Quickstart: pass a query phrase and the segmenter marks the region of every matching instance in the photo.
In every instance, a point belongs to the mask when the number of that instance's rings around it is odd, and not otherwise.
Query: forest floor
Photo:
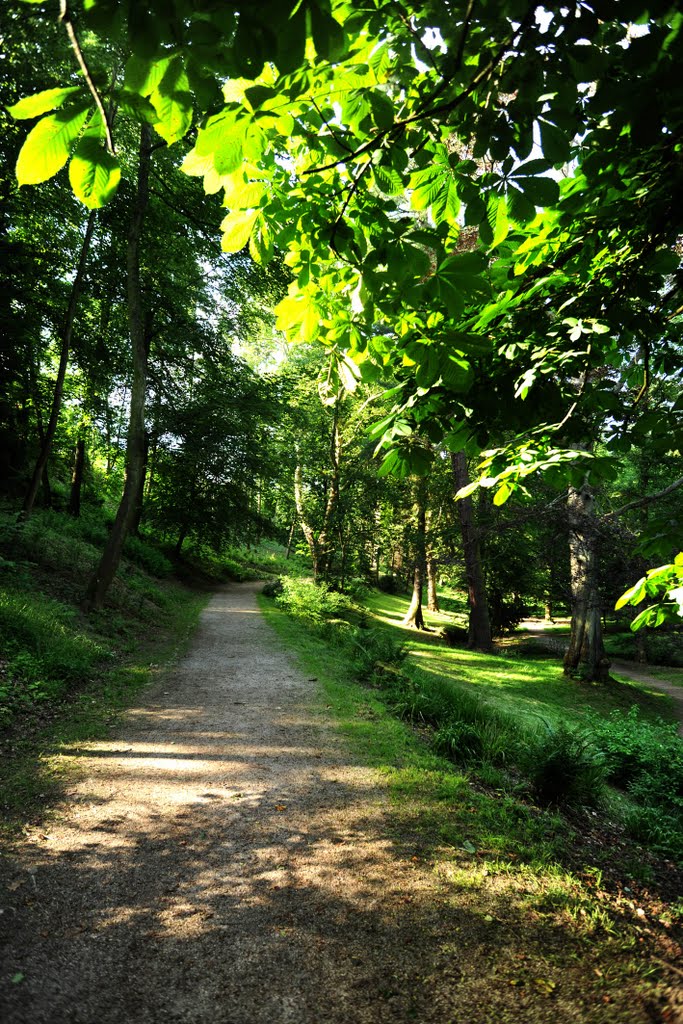
[[[361,764],[337,729],[314,680],[305,676],[257,610],[257,584],[241,584],[212,596],[187,657],[123,719],[112,738],[60,749],[58,755],[72,773],[68,798],[48,826],[29,828],[0,863],[2,956],[0,1015],[5,1024],[181,1024],[350,1024],[381,1021],[486,1024],[495,1022],[627,1024],[683,1021],[679,1000],[669,983],[665,991],[650,977],[665,950],[642,924],[651,911],[631,903],[634,928],[623,915],[604,930],[558,922],[531,899],[536,882],[520,873],[487,870],[467,844],[445,857],[423,847],[408,827],[410,807],[397,817],[382,774]]]

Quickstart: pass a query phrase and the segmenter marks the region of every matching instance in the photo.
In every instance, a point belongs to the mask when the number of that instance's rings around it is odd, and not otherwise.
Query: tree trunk
[[[137,493],[134,498],[134,506],[129,529],[129,532],[137,536],[139,533],[139,529],[143,513],[145,487],[149,454],[150,440],[149,433],[145,432],[144,436],[142,464]],[[146,349],[148,349],[148,340],[146,339]]]
[[[146,124],[141,127],[137,192],[129,227],[127,254],[127,282],[128,318],[133,370],[131,388],[124,489],[114,524],[100,562],[88,585],[84,599],[84,611],[101,608],[119,564],[125,540],[135,512],[135,500],[139,494],[144,471],[146,432],[145,434],[145,406],[147,363],[148,359],[146,321],[140,275],[140,259],[141,237],[149,195],[149,173],[151,158],[151,128]]]
[[[609,664],[603,644],[597,574],[597,556],[596,549],[597,535],[594,508],[594,495],[589,483],[585,482],[581,488],[569,487],[568,498],[571,599],[572,603],[571,631],[569,645],[564,658],[564,670],[566,674],[577,676],[587,681],[605,681],[609,676]]]
[[[318,580],[319,570],[319,555],[317,541],[313,530],[308,522],[305,513],[303,495],[302,468],[300,464],[296,465],[294,475],[294,494],[296,507],[303,534],[307,542],[312,563],[314,580]]]
[[[286,559],[290,559],[294,535],[296,527],[296,520],[294,519],[291,525],[288,536],[288,540],[286,550]]]
[[[423,478],[418,485],[416,507],[415,557],[414,562],[412,595],[410,605],[402,623],[420,630],[426,630],[422,607],[424,583],[426,572],[426,485]]]
[[[427,572],[428,611],[439,612],[440,608],[438,600],[436,580],[437,570],[436,561],[431,551],[427,558],[426,566]]]
[[[301,464],[296,465],[294,477],[294,489],[295,503],[304,536],[308,545],[313,567],[314,580],[325,576],[329,568],[329,539],[339,499],[340,489],[341,454],[341,435],[339,425],[339,402],[334,407],[332,430],[330,438],[330,458],[332,470],[326,490],[326,500],[322,525],[317,537],[306,515],[303,488],[303,473]]]
[[[77,518],[80,516],[81,502],[81,494],[85,463],[85,438],[82,434],[77,439],[74,456],[74,460],[71,483],[70,499],[68,509],[69,514]]]
[[[492,645],[490,622],[483,577],[480,548],[475,525],[472,500],[469,496],[458,501],[465,566],[468,589],[469,616],[468,631],[468,647],[483,650],[490,650]],[[470,483],[465,452],[451,453],[451,463],[456,491]]]
[[[72,286],[61,334],[60,360],[54,390],[50,415],[32,477],[22,506],[21,519],[27,521],[31,516],[42,477],[48,461],[57,427],[62,399],[64,382],[68,365],[70,347],[79,299],[81,293],[87,260],[94,228],[96,213],[91,209],[87,222],[76,273]]]
[[[424,571],[423,563],[418,560],[415,564],[413,578],[413,586],[411,600],[408,610],[401,624],[410,626],[422,630],[426,629],[423,613],[422,605],[423,595]]]

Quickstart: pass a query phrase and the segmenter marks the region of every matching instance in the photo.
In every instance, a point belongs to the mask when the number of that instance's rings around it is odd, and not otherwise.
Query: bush
[[[354,628],[346,637],[355,673],[359,679],[369,679],[385,666],[395,666],[401,663],[406,657],[406,651],[403,644],[394,640],[392,636],[382,629],[372,629]]]
[[[348,609],[348,599],[339,593],[330,591],[326,584],[317,584],[311,579],[304,579],[289,577],[282,577],[282,592],[276,598],[276,603],[285,609],[288,613],[297,618],[320,624],[329,618],[336,616]]]
[[[392,575],[380,575],[377,584],[379,590],[384,593],[391,595],[394,595],[400,592],[400,584],[396,577]]]
[[[547,733],[529,747],[526,757],[526,768],[536,796],[541,803],[550,804],[597,805],[603,795],[607,769],[604,756],[594,744],[591,737],[562,725],[548,729]]]
[[[272,580],[265,583],[262,589],[262,594],[267,597],[272,598],[280,596],[283,592],[283,585],[282,580],[278,578],[279,579]]]
[[[366,580],[362,578],[353,578],[347,582],[344,591],[355,601],[362,602],[369,594],[371,589]]]

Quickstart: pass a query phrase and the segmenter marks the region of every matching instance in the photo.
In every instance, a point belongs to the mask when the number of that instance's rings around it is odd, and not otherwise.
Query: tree
[[[677,147],[683,112],[659,99],[675,91],[683,48],[683,30],[676,6],[601,0],[550,10],[516,0],[490,5],[380,2],[361,8],[347,0],[251,6],[238,1],[228,18],[215,5],[173,0],[163,18],[127,17],[132,3],[103,1],[70,8],[64,22],[79,60],[81,24],[102,47],[124,44],[132,49],[123,78],[111,90],[112,102],[129,117],[150,121],[165,144],[176,144],[198,125],[182,170],[203,180],[207,193],[224,192],[223,246],[233,253],[247,245],[254,259],[266,263],[278,249],[295,278],[278,309],[278,324],[294,341],[323,341],[341,368],[351,358],[366,383],[392,379],[393,411],[381,421],[386,470],[404,476],[425,469],[413,432],[482,459],[479,481],[494,489],[499,505],[524,486],[531,473],[547,471],[576,487],[589,467],[594,485],[613,453],[587,451],[588,437],[571,437],[566,424],[587,408],[613,414],[598,374],[606,365],[648,372],[672,359],[680,326],[677,238],[682,228],[676,200],[683,174]],[[103,203],[115,187],[117,171],[97,83],[100,51],[92,44],[80,83],[27,98],[12,108],[16,117],[40,117],[21,150],[17,172],[24,183],[46,181],[68,161],[77,195]],[[411,210],[425,212],[418,228]]]

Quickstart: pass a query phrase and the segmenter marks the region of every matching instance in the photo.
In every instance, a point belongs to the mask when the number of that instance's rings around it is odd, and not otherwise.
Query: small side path
[[[621,978],[621,955],[530,911],[525,877],[484,872],[471,854],[452,851],[442,865],[421,852],[418,822],[411,838],[410,806],[401,806],[401,836],[379,774],[351,762],[320,701],[316,682],[305,677],[259,613],[253,583],[216,593],[205,610],[190,653],[141,705],[129,712],[114,737],[60,753],[79,772],[58,819],[42,830],[35,828],[0,861],[0,1020],[5,1024],[409,1024],[580,1024],[647,1024],[660,1019],[637,987]]]
[[[648,674],[647,667],[637,662],[621,660],[612,660],[610,668],[611,672],[665,693],[672,698],[674,705],[674,711],[679,722],[679,734],[683,737],[683,687]]]

